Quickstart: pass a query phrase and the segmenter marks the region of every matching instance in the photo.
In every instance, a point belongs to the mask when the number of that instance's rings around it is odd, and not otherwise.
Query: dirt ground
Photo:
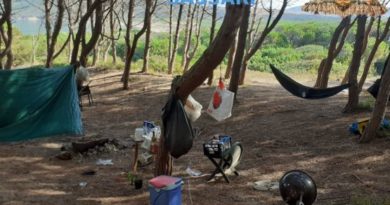
[[[304,170],[313,177],[318,187],[318,196],[316,204],[369,204],[364,202],[370,200],[375,204],[390,204],[390,163],[390,138],[379,138],[368,144],[357,144],[357,137],[348,133],[348,126],[357,119],[370,116],[370,111],[363,111],[353,114],[343,114],[341,111],[347,100],[346,92],[324,100],[304,100],[291,96],[269,75],[262,74],[260,77],[255,75],[239,90],[238,101],[234,108],[232,117],[222,122],[216,122],[204,112],[194,126],[202,130],[201,136],[194,141],[194,146],[188,155],[174,161],[174,176],[185,178],[182,192],[183,204],[243,205],[260,204],[284,204],[278,191],[258,191],[253,188],[253,182],[261,180],[278,181],[285,172],[295,169]],[[91,86],[95,102],[94,106],[85,106],[83,112],[83,120],[85,131],[84,140],[107,138],[115,138],[130,146],[126,149],[115,152],[99,154],[87,157],[75,156],[71,161],[62,161],[55,158],[63,144],[82,140],[81,138],[68,136],[40,139],[24,142],[0,145],[0,204],[8,205],[15,204],[125,204],[137,205],[149,204],[149,194],[146,181],[152,178],[153,165],[138,168],[144,180],[143,188],[137,191],[128,182],[124,173],[130,170],[130,165],[133,154],[130,136],[136,127],[141,127],[144,120],[150,120],[160,123],[160,112],[166,100],[171,78],[167,76],[147,75],[133,75],[130,85],[131,89],[123,91],[119,82],[120,72],[99,71],[93,75]],[[238,169],[240,176],[232,176],[230,185],[222,180],[206,183],[207,177],[191,178],[185,171],[188,166],[205,174],[210,173],[215,169],[203,154],[202,144],[216,133],[224,133],[232,136],[234,141],[242,142],[244,150],[243,157]],[[192,94],[206,108],[215,87],[202,86]],[[97,159],[112,159],[115,165],[101,166],[96,164]],[[92,176],[83,176],[82,172],[93,170],[97,173]],[[80,186],[80,182],[88,182],[85,187]]]

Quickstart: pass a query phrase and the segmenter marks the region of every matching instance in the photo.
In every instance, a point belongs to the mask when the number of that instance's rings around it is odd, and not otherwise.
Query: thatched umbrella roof
[[[303,11],[316,13],[333,14],[342,16],[355,15],[359,15],[378,16],[382,15],[387,12],[386,7],[381,4],[378,0],[312,0],[305,4],[302,8]]]

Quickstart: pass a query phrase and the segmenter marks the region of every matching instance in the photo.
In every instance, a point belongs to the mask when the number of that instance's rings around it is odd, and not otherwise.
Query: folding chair
[[[232,146],[228,145],[228,148],[224,149],[222,144],[220,142],[219,144],[207,143],[204,144],[204,153],[213,164],[216,168],[211,175],[208,180],[208,181],[212,180],[219,172],[221,174],[227,183],[231,183],[227,175],[233,173],[237,176],[239,176],[239,174],[235,169],[235,168],[239,163],[241,159],[243,149],[241,143],[237,142],[232,145]],[[218,162],[215,160],[219,160]]]
[[[89,106],[93,105],[93,99],[91,91],[89,85],[91,82],[90,80],[87,85],[83,86],[78,86],[78,91],[80,107],[82,107],[82,96],[87,95],[89,103]]]

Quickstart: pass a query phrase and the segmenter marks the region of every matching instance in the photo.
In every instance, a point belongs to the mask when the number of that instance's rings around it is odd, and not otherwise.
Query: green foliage
[[[317,69],[321,61],[326,55],[326,50],[324,47],[317,45],[309,45],[296,48],[281,48],[267,47],[263,48],[260,52],[253,57],[249,64],[248,68],[253,70],[262,71],[270,71],[269,64],[273,64],[284,71],[291,72],[311,72]]]
[[[154,52],[150,59],[149,64],[150,69],[156,72],[167,72],[168,68],[167,64],[167,58],[161,55],[154,55]],[[177,65],[175,66],[180,66],[178,65]]]
[[[99,67],[103,69],[119,70],[122,70],[123,69],[125,65],[123,64],[125,63],[119,60],[119,62],[118,62],[114,65],[112,61],[103,62],[99,62],[98,64],[98,68]]]
[[[276,27],[267,37],[262,47],[251,59],[248,65],[248,69],[266,72],[270,72],[269,64],[273,64],[279,68],[286,72],[305,73],[311,73],[316,74],[319,66],[323,58],[327,57],[327,50],[337,23],[315,22],[289,22],[284,21],[279,23]],[[14,57],[14,66],[37,65],[43,65],[46,59],[46,38],[44,34],[38,36],[24,35],[15,28],[14,33],[13,49]],[[169,50],[169,37],[167,33],[152,33],[150,48],[149,72],[167,72],[167,58]],[[338,77],[344,74],[350,63],[352,56],[354,41],[354,26],[349,34],[342,50],[333,63],[332,74]],[[116,50],[118,58],[118,63],[113,65],[109,56],[107,62],[103,62],[102,53],[97,66],[112,69],[123,69],[124,65],[126,50],[124,35],[117,42]],[[205,22],[203,25],[198,48],[190,64],[193,65],[200,57],[209,45],[210,39],[210,26]],[[132,65],[131,72],[136,72],[141,70],[143,64],[145,41],[144,37],[139,39],[135,54],[132,60]],[[184,31],[181,30],[174,72],[181,75],[182,71],[181,63],[183,57]],[[379,48],[373,63],[379,62],[387,56],[389,47],[385,42]],[[69,63],[70,48],[67,46],[54,62],[56,64],[65,64]],[[56,50],[57,52],[68,38],[68,33],[61,33],[58,39]],[[373,45],[375,36],[373,34],[369,39],[367,49],[363,57],[362,66]],[[376,74],[373,64],[369,74]],[[227,64],[227,57],[222,63],[222,67]],[[193,36],[192,46],[194,46],[195,40]],[[113,51],[109,50],[109,55],[111,55]],[[35,59],[32,57],[35,53]]]
[[[160,56],[168,56],[169,50],[169,39],[167,35],[159,35],[152,38],[151,43],[151,47],[150,51],[153,55]]]
[[[367,97],[369,98],[360,101],[358,105],[358,108],[364,110],[372,111],[375,105],[375,98],[371,96]]]
[[[286,22],[284,23],[280,23],[271,34],[268,38],[268,42],[278,46],[282,46],[286,47],[287,46],[298,47],[310,44],[315,44],[324,46],[328,45],[331,39],[333,32],[336,27],[336,24],[314,22],[296,23],[292,23]]]

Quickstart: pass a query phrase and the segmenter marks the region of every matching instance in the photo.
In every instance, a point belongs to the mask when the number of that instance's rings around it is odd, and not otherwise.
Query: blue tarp
[[[80,108],[78,102],[78,97],[73,66],[65,66],[61,67],[48,69],[39,69],[33,68],[29,69],[5,70],[0,70],[0,141],[5,142],[25,140],[34,138],[68,134],[75,135],[82,134],[82,124]]]

